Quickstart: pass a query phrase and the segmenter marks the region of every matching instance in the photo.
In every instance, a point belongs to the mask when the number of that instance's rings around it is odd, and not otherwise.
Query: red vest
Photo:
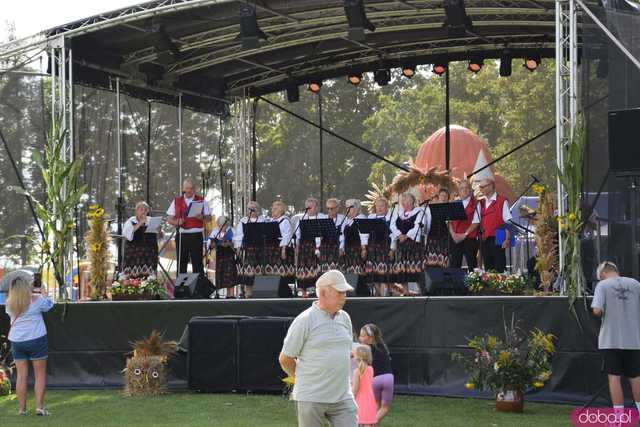
[[[474,198],[472,196],[465,210],[467,218],[466,220],[455,220],[451,221],[454,233],[460,234],[464,234],[471,225],[472,223],[478,201]],[[468,234],[468,238],[472,239],[476,239],[478,234],[477,227],[475,230]]]
[[[174,202],[175,212],[175,217],[179,219],[184,217],[185,221],[181,228],[187,229],[198,228],[204,228],[204,224],[203,220],[192,217],[187,217],[188,213],[188,205],[187,205],[184,197],[180,196],[175,198]],[[195,202],[199,202],[204,200],[200,195],[194,195],[193,200]]]
[[[487,199],[480,200],[481,208],[481,226],[483,230],[483,240],[486,240],[487,238],[496,236],[496,231],[500,226],[504,224],[502,213],[504,204],[506,200],[503,196],[497,195],[496,199],[487,209],[486,205]]]

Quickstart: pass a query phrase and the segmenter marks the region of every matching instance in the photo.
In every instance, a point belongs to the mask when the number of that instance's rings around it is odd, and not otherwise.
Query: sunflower
[[[472,382],[466,382],[468,383],[464,383],[466,384],[464,385],[467,390],[473,390],[475,388],[475,384]]]
[[[104,214],[104,210],[103,208],[99,208],[95,210],[95,216],[98,217],[98,218],[103,216]]]
[[[533,386],[536,388],[543,388],[544,386],[544,382],[540,381],[537,381],[533,383]]]
[[[544,185],[540,184],[534,184],[532,188],[533,192],[539,195],[543,193],[546,189]]]
[[[93,252],[97,252],[101,249],[102,245],[101,243],[94,243],[90,245]]]

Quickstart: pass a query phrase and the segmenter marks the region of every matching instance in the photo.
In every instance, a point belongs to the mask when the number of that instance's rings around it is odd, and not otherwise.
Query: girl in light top
[[[216,219],[217,227],[213,229],[209,237],[211,250],[215,250],[215,284],[217,289],[226,288],[226,298],[230,299],[235,298],[235,287],[238,283],[236,256],[233,245],[233,229],[226,216],[222,215]]]
[[[135,207],[135,215],[126,221],[123,228],[123,234],[126,240],[124,259],[124,266],[125,272],[130,272],[135,269],[139,272],[154,275],[156,274],[158,262],[158,237],[157,233],[148,233],[147,230],[150,207],[145,201],[139,201]]]
[[[353,394],[358,407],[357,420],[359,426],[373,426],[377,425],[377,410],[375,398],[373,391],[373,380],[372,355],[369,345],[358,345],[354,351],[354,358],[357,364],[357,368],[353,371],[352,390]]]
[[[35,293],[31,282],[21,278],[15,278],[11,284],[5,308],[11,322],[8,338],[11,344],[12,353],[16,366],[17,373],[16,386],[16,392],[19,405],[19,415],[27,415],[27,384],[30,360],[33,366],[35,381],[34,388],[36,403],[36,415],[43,416],[50,415],[44,405],[44,397],[46,385],[46,367],[48,355],[48,347],[47,332],[42,313],[50,310],[53,306],[53,302],[48,298]]]

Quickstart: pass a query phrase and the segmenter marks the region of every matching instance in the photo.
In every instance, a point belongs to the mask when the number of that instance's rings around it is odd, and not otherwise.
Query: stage
[[[597,391],[605,378],[600,373],[600,358],[597,352],[598,321],[585,310],[583,301],[579,301],[576,308],[583,330],[578,325],[564,297],[438,297],[390,298],[349,298],[345,307],[357,328],[368,322],[379,324],[391,351],[397,393],[449,396],[477,396],[464,388],[465,376],[460,367],[450,361],[451,354],[464,349],[467,338],[487,332],[501,335],[503,314],[508,320],[514,312],[525,330],[535,327],[554,333],[558,352],[553,360],[553,375],[546,387],[527,396],[531,400],[562,402],[581,402]],[[118,388],[123,384],[121,373],[131,342],[149,334],[154,329],[164,330],[166,338],[179,340],[186,324],[194,316],[242,315],[251,316],[295,316],[312,303],[306,299],[139,301],[131,302],[87,302],[58,304],[45,316],[49,334],[50,357],[48,368],[50,388]],[[186,354],[179,354],[172,362],[173,377],[171,381],[172,388],[186,388]],[[0,334],[7,334],[9,319],[3,314],[0,318]],[[265,359],[265,364],[278,362]]]

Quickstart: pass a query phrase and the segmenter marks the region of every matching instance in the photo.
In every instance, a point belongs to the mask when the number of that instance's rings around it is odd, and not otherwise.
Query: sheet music
[[[192,202],[190,206],[188,217],[196,217],[202,214],[204,206],[204,202]]]
[[[145,232],[148,233],[157,233],[159,230],[162,223],[162,217],[147,217],[147,227]]]

